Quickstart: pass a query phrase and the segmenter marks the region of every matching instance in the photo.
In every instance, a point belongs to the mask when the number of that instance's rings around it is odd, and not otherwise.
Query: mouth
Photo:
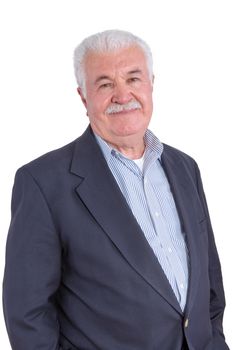
[[[135,109],[131,109],[125,110],[117,111],[109,113],[107,113],[108,115],[113,116],[122,115],[127,114],[134,113],[139,110],[141,109],[139,108],[133,108]]]
[[[125,114],[137,111],[137,110],[141,110],[142,108],[141,104],[137,101],[133,100],[135,101],[131,101],[126,104],[123,105],[115,103],[112,104],[107,108],[105,113],[109,115],[114,115]]]

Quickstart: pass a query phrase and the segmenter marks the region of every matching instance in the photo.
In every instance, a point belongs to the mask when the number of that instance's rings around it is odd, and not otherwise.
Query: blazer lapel
[[[199,222],[203,219],[204,215],[200,209],[200,206],[198,202],[196,189],[193,182],[193,178],[189,177],[188,172],[184,164],[178,157],[174,157],[174,152],[171,156],[169,149],[167,152],[166,145],[162,157],[162,164],[169,181],[179,215],[183,231],[186,237],[186,242],[189,254],[189,283],[186,307],[186,310],[190,310],[193,304],[198,286],[199,281],[200,269],[198,254],[198,241],[195,236],[195,234],[199,234]]]
[[[82,200],[90,212],[127,261],[138,274],[175,309],[180,313],[182,313],[178,302],[166,277],[158,261],[130,209],[115,180],[106,162],[91,130],[92,129],[88,129],[77,142],[71,167],[71,172],[79,176],[79,183],[76,189],[76,193]]]

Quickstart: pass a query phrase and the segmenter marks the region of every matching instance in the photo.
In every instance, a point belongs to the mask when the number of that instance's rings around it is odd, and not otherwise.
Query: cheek
[[[96,121],[99,121],[100,122],[106,119],[105,111],[108,105],[101,100],[98,99],[98,100],[91,101],[87,106],[87,112],[90,119],[90,120],[98,122]]]
[[[142,102],[145,108],[146,108],[152,105],[152,90],[151,86],[143,86],[136,90],[135,89],[134,95],[137,99]]]
[[[111,100],[111,99],[105,96],[99,95],[97,96],[93,96],[89,98],[90,103],[89,104],[90,108],[89,109],[93,111],[95,111],[95,113],[100,113],[98,114],[104,113],[104,112],[108,106]]]
[[[145,95],[145,102],[147,109],[152,109],[153,105],[153,100],[151,90],[149,93]]]

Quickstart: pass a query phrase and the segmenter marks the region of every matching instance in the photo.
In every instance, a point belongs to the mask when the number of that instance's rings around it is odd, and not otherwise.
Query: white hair
[[[136,46],[140,47],[143,51],[147,62],[148,71],[152,81],[153,77],[153,60],[151,50],[147,43],[145,41],[129,32],[125,31],[117,30],[107,30],[90,36],[86,38],[78,45],[74,51],[74,69],[76,78],[78,85],[82,90],[85,97],[86,93],[85,68],[84,62],[87,54],[91,52],[98,53],[102,53],[111,52],[132,46]]]

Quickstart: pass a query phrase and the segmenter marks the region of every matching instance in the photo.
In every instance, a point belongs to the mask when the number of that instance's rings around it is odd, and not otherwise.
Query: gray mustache
[[[124,104],[120,104],[114,103],[109,106],[106,110],[106,114],[111,114],[118,113],[123,111],[127,111],[135,109],[140,109],[142,108],[141,104],[137,101],[133,100],[134,101],[129,101],[128,103]]]

